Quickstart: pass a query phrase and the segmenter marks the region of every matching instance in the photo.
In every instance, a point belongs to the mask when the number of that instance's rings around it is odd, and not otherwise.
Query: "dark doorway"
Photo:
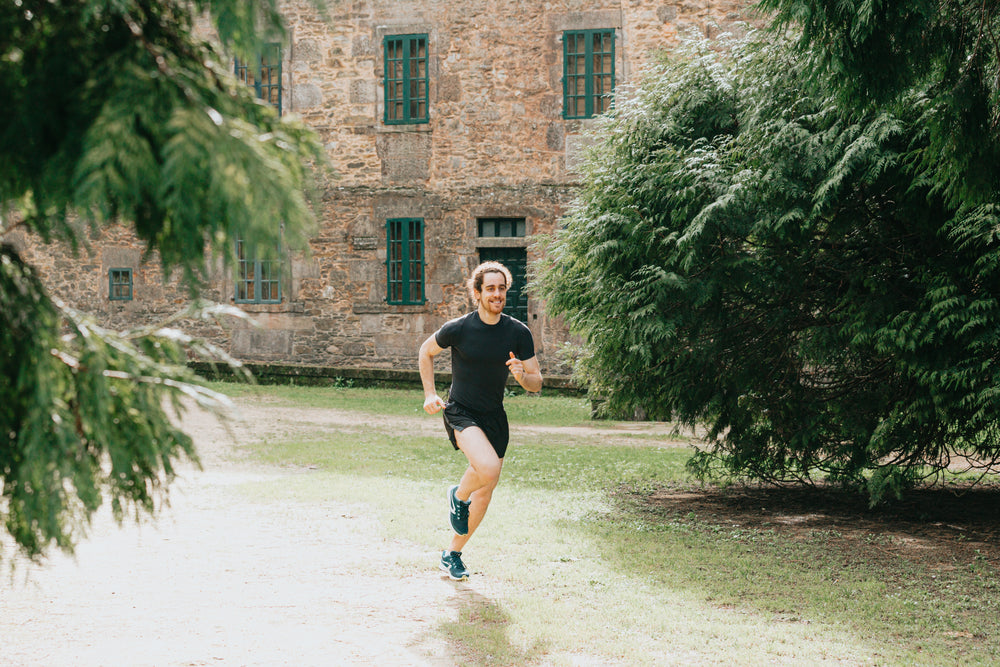
[[[497,261],[503,264],[510,270],[513,280],[513,284],[508,291],[504,312],[513,317],[527,324],[528,317],[526,283],[527,269],[527,252],[525,248],[479,248],[480,262]]]

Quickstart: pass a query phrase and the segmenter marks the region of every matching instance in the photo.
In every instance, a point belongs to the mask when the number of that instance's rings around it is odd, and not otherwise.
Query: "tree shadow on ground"
[[[783,488],[748,486],[736,486],[725,488],[670,488],[657,491],[645,499],[646,508],[657,514],[690,515],[722,525],[767,529],[792,538],[805,538],[819,531],[835,532],[849,540],[876,537],[891,537],[881,547],[907,559],[919,560],[928,565],[975,557],[1000,566],[1000,487],[983,487],[964,489],[959,492],[948,489],[921,489],[910,491],[904,499],[870,509],[861,494],[826,488]]]
[[[512,643],[509,636],[510,616],[502,606],[463,583],[454,583],[456,591],[451,603],[457,612],[457,618],[442,622],[438,627],[438,632],[445,638],[453,658],[453,664],[510,666],[537,664],[545,654],[545,645],[539,640],[526,649]]]

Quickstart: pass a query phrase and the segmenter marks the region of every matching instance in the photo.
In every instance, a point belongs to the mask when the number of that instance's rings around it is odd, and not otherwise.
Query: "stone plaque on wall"
[[[250,358],[258,357],[285,358],[290,357],[292,352],[293,332],[285,330],[248,329],[233,330],[231,346],[234,354]]]
[[[428,133],[418,132],[416,133],[389,133],[379,136],[376,147],[378,155],[382,163],[382,173],[385,181],[407,183],[417,180],[424,180],[428,179],[431,150],[431,137]]]
[[[351,239],[355,250],[375,250],[378,246],[378,239],[373,236],[355,236]]]

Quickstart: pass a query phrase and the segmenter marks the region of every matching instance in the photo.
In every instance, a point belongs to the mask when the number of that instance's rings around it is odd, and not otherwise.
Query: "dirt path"
[[[300,502],[247,495],[247,482],[283,482],[303,473],[300,468],[267,466],[241,460],[234,445],[325,428],[359,428],[356,413],[252,403],[246,398],[231,437],[213,417],[191,410],[184,419],[202,457],[203,470],[187,466],[171,489],[171,506],[161,509],[158,520],[118,527],[107,514],[100,514],[73,558],[56,553],[40,567],[20,563],[12,578],[0,577],[0,667],[39,667],[255,665],[288,666],[334,665],[427,666],[464,664],[458,647],[449,643],[445,625],[460,618],[490,617],[509,594],[483,576],[461,584],[441,578],[433,566],[438,553],[423,546],[387,537],[364,506],[335,502]],[[952,567],[957,553],[997,563],[996,497],[984,497],[979,513],[966,500],[960,511],[941,502],[939,495],[915,499],[912,513],[876,520],[853,505],[832,503],[795,493],[740,491],[725,493],[679,489],[651,496],[647,502],[678,513],[697,512],[724,526],[768,525],[770,529],[806,534],[813,528],[832,526],[858,542],[869,534],[894,536],[894,554]],[[617,427],[558,429],[584,442],[664,446],[669,428],[655,424],[622,424]],[[441,436],[440,422],[431,419],[378,417],[410,432]],[[809,633],[767,656],[780,663],[797,649],[826,651]],[[747,619],[716,620],[728,642],[744,641]],[[544,664],[598,665],[607,662],[574,652]],[[707,664],[716,654],[714,649],[703,655],[694,647],[688,662]],[[514,427],[541,437],[553,429]]]
[[[415,544],[386,539],[363,507],[332,503],[296,503],[285,500],[249,500],[238,490],[245,482],[278,480],[301,472],[241,462],[233,445],[319,426],[359,427],[356,413],[252,404],[245,399],[230,434],[211,416],[192,409],[185,415],[185,428],[195,439],[204,469],[187,466],[171,488],[170,503],[155,520],[117,526],[108,513],[99,515],[73,558],[56,552],[41,567],[19,562],[12,579],[0,579],[0,665],[6,667],[260,665],[455,665],[458,659],[437,628],[471,607],[489,607],[498,596],[485,578],[455,584],[430,569],[416,574],[400,571],[399,562],[435,562],[437,554]],[[576,436],[601,434],[602,442],[624,441],[637,430],[664,435],[665,426],[624,425],[619,436],[607,429],[573,429]],[[427,418],[382,418],[414,432],[441,435],[440,422]],[[526,429],[543,438],[548,429]]]
[[[329,503],[249,502],[236,490],[240,483],[296,473],[232,462],[229,450],[232,441],[212,418],[190,412],[185,422],[195,436],[205,469],[186,469],[171,490],[171,507],[163,509],[157,522],[118,527],[109,516],[99,515],[89,537],[79,543],[75,559],[58,553],[41,567],[19,565],[12,580],[0,580],[0,666],[180,665],[328,665],[332,664],[431,665],[455,664],[433,630],[436,624],[453,616],[465,597],[490,595],[482,582],[456,584],[430,573],[420,576],[401,574],[396,561],[410,557],[434,562],[435,554],[407,542],[385,542],[362,508]],[[244,410],[249,421],[234,425],[238,436],[278,427],[268,409]]]

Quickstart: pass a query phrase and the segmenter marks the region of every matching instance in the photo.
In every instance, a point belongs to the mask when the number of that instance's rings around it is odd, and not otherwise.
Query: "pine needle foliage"
[[[761,0],[760,7],[773,15],[775,30],[794,29],[797,33],[796,47],[811,58],[820,76],[832,76],[840,101],[851,108],[872,108],[897,104],[907,97],[922,110],[921,124],[933,149],[922,156],[920,166],[956,206],[964,202],[990,203],[1000,182],[1000,2],[988,0]]]
[[[28,556],[40,557],[53,545],[70,551],[93,512],[107,500],[118,517],[154,511],[174,475],[177,459],[197,459],[190,438],[175,426],[185,396],[214,409],[225,408],[225,398],[207,389],[185,364],[192,355],[237,364],[223,352],[176,329],[178,319],[240,314],[237,310],[201,304],[196,299],[210,268],[220,260],[232,268],[236,233],[266,256],[281,235],[282,247],[303,248],[315,224],[309,193],[313,167],[323,162],[322,146],[313,134],[295,117],[281,117],[232,75],[232,56],[250,57],[266,43],[283,39],[284,31],[274,0],[11,0],[0,5],[0,176],[0,463],[0,516],[15,545]],[[129,225],[145,245],[147,258],[158,257],[165,274],[180,276],[196,304],[173,320],[135,331],[110,332],[52,297],[12,241],[15,229],[86,252],[89,238],[108,225]],[[210,42],[197,36],[196,21],[209,21],[218,40]]]
[[[660,63],[603,123],[584,169],[582,193],[559,230],[547,240],[536,283],[552,314],[562,316],[586,344],[576,369],[613,414],[629,414],[639,408],[652,418],[709,426],[709,445],[690,462],[697,473],[782,483],[837,482],[869,493],[872,503],[903,492],[922,479],[940,480],[939,473],[959,458],[986,469],[995,468],[1000,456],[1000,367],[1000,238],[995,204],[955,204],[923,168],[933,147],[921,106],[908,99],[896,106],[862,111],[845,108],[834,83],[816,76],[809,59],[797,53],[788,40],[757,41],[754,35],[742,40],[692,41]]]

